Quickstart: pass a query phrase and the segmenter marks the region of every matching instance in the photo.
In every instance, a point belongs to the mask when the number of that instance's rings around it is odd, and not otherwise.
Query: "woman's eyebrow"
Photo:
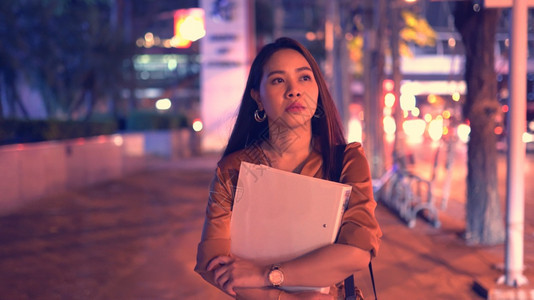
[[[269,77],[275,74],[284,74],[287,72],[280,70],[276,70],[269,72],[267,75],[267,77]]]
[[[282,70],[276,70],[269,72],[267,75],[267,77],[270,77],[271,75],[278,74],[285,74],[286,72]],[[295,68],[296,72],[307,71],[312,71],[312,69],[310,67],[306,66],[303,67],[300,67],[296,69]]]
[[[298,68],[295,70],[298,71],[298,72],[307,70],[308,71],[312,71],[312,69],[310,67],[306,66]]]

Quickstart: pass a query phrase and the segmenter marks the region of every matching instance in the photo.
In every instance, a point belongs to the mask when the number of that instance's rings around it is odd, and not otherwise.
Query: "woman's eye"
[[[305,75],[301,78],[305,81],[309,81],[312,80],[311,76],[309,75]]]
[[[272,80],[272,83],[275,84],[282,83],[283,81],[283,79],[281,78],[276,78]]]

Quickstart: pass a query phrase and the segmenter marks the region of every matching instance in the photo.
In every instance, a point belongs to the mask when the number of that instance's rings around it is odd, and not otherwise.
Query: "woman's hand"
[[[267,274],[267,268],[256,264],[250,261],[233,257],[225,256],[217,256],[207,266],[207,271],[214,271],[214,281],[220,289],[233,296],[235,296],[234,287],[255,288],[263,287],[267,285],[266,272]]]
[[[284,300],[298,300],[302,299],[311,300],[334,300],[334,298],[332,295],[320,293],[321,292],[303,292],[289,293],[283,292],[279,299]]]
[[[334,296],[328,294],[324,294],[317,292],[310,291],[300,292],[287,292],[272,288],[236,288],[236,300],[270,300],[274,299],[287,300],[334,300]]]

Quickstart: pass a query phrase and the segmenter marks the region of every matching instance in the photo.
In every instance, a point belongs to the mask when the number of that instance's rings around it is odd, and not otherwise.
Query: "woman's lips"
[[[294,103],[285,108],[287,112],[300,112],[306,109],[306,107],[298,103]]]

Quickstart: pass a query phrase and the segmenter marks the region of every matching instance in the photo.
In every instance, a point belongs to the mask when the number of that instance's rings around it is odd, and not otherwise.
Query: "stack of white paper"
[[[345,206],[350,196],[351,186],[276,169],[263,165],[258,165],[242,162],[241,165],[231,221],[231,251],[235,256],[257,261],[262,264],[270,264],[286,261],[302,255],[320,247],[333,243],[336,238]]]

